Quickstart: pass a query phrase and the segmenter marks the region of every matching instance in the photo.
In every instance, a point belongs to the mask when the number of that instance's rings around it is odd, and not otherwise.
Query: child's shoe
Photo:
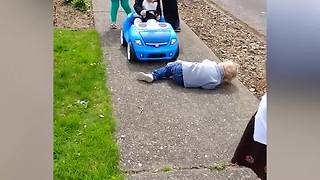
[[[111,23],[110,28],[113,29],[118,29],[118,27],[116,23]]]
[[[152,74],[142,73],[144,72],[139,72],[137,76],[137,79],[141,81],[150,82],[148,83],[153,82],[154,79]]]

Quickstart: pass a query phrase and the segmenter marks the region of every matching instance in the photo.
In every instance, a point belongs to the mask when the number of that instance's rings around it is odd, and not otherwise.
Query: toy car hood
[[[168,23],[158,22],[156,20],[150,19],[152,20],[149,20],[145,23],[139,23],[136,25],[137,29],[137,30],[144,41],[146,43],[160,43],[169,42],[171,37],[170,28],[169,30],[170,26]]]

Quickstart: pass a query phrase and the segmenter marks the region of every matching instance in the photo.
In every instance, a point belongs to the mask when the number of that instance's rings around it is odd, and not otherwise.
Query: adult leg
[[[178,9],[177,0],[162,0],[163,4],[163,8],[164,16],[166,21],[171,24],[174,29],[179,29],[180,27],[180,23]]]
[[[127,15],[132,12],[132,10],[130,6],[128,1],[130,0],[119,0],[121,1],[121,5],[122,7],[125,11]]]

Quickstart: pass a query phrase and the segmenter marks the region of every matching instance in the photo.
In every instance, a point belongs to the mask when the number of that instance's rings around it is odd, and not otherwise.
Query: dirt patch
[[[239,63],[241,67],[238,78],[252,93],[258,97],[260,97],[265,93],[266,89],[265,69],[266,53],[266,39],[251,31],[249,27],[244,24],[233,17],[223,12],[213,5],[201,0],[181,0],[179,3],[179,12],[181,17],[187,24],[206,44],[222,61],[229,60]]]
[[[79,29],[91,28],[94,27],[93,13],[91,8],[88,12],[82,12],[73,8],[70,4],[66,4],[61,0],[53,0],[53,16],[54,14],[53,21],[54,27],[62,28]]]

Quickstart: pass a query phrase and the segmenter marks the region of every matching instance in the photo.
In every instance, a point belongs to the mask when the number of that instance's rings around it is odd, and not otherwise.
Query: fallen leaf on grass
[[[78,100],[77,103],[85,107],[86,108],[87,108],[89,101],[87,100]]]

